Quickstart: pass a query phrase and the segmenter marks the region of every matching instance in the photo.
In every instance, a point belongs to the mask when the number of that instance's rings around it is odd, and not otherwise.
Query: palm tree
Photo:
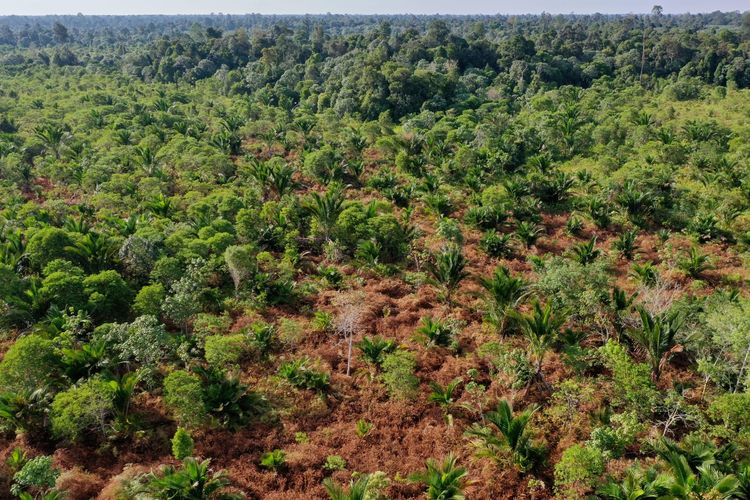
[[[578,244],[571,249],[572,253],[577,261],[584,266],[594,262],[601,253],[600,249],[595,248],[597,237],[593,236],[588,242]]]
[[[512,277],[510,271],[505,267],[498,267],[495,271],[491,278],[480,278],[480,284],[484,290],[485,316],[488,322],[495,326],[499,333],[503,333],[509,313],[517,307],[520,302],[528,293],[528,284],[522,277]]]
[[[335,482],[330,477],[323,480],[323,485],[331,500],[364,500],[368,497],[370,482],[370,476],[366,474],[359,477],[356,481],[352,481],[349,486],[348,491],[343,487]]]
[[[422,483],[427,486],[426,495],[429,500],[465,500],[463,493],[464,479],[467,473],[465,468],[457,466],[457,458],[450,453],[440,464],[433,459],[426,460],[426,468],[423,472],[417,473],[411,476],[412,481]]]
[[[59,125],[51,123],[39,126],[34,129],[34,133],[42,142],[46,151],[50,151],[53,152],[56,159],[60,159],[60,149],[63,144],[67,134],[65,128]]]
[[[343,210],[344,197],[342,190],[338,187],[333,187],[322,196],[318,193],[312,193],[309,201],[306,206],[307,210],[317,222],[323,232],[324,238],[326,242],[331,241],[331,234],[340,214]]]
[[[427,399],[431,402],[437,403],[441,408],[449,426],[453,426],[453,417],[449,412],[455,401],[454,396],[456,390],[462,381],[462,377],[457,377],[450,382],[444,387],[436,382],[432,381],[430,383],[431,392]]]
[[[397,347],[397,343],[393,340],[387,340],[379,336],[373,337],[369,337],[365,336],[362,340],[356,344],[357,348],[361,351],[362,355],[366,362],[375,367],[379,367],[382,363],[386,354],[393,352]]]
[[[627,469],[625,477],[621,483],[611,479],[600,487],[597,494],[606,499],[613,500],[655,500],[660,498],[666,486],[665,476],[660,476],[655,468],[652,467],[644,471],[635,468]]]
[[[421,319],[422,325],[416,329],[416,335],[417,339],[421,340],[428,346],[450,347],[454,343],[455,335],[454,329],[447,323],[439,320],[435,320],[430,316]]]
[[[450,304],[453,293],[461,282],[468,274],[465,270],[467,261],[458,245],[449,245],[433,257],[426,267],[430,275],[432,284],[442,287],[446,301]]]
[[[92,232],[88,232],[72,246],[66,247],[66,251],[77,255],[83,263],[87,271],[94,273],[98,272],[106,268],[111,261],[116,251],[110,240],[107,236]]]
[[[536,379],[545,383],[542,374],[542,367],[544,355],[557,338],[560,329],[566,320],[564,317],[554,315],[550,303],[543,307],[536,301],[530,314],[522,314],[515,312],[512,313],[522,332],[529,342],[531,351],[535,361],[535,374],[529,382],[530,383]]]
[[[663,316],[654,316],[641,306],[637,308],[641,319],[642,326],[629,332],[628,336],[645,352],[652,372],[652,378],[655,382],[659,380],[662,370],[672,355],[679,347],[675,342],[675,337],[684,322],[681,313],[674,313]]]
[[[241,497],[224,493],[220,491],[231,484],[224,471],[211,474],[209,467],[210,463],[209,459],[200,462],[192,457],[187,457],[179,470],[169,466],[164,467],[160,476],[154,473],[149,475],[143,487],[144,493],[151,494],[158,498],[167,498],[175,500],[185,500],[232,499]]]
[[[543,454],[543,449],[531,443],[531,435],[526,429],[533,415],[537,411],[537,406],[530,406],[514,417],[512,407],[506,400],[500,400],[496,410],[485,414],[485,421],[489,422],[492,426],[485,426],[478,423],[473,424],[466,432],[467,436],[473,439],[474,444],[478,449],[478,456],[490,458],[499,463],[505,462],[508,458],[523,472],[529,471],[539,462]]]
[[[710,262],[710,258],[706,255],[699,252],[696,247],[691,247],[686,257],[678,261],[678,267],[694,279],[700,279],[703,272],[713,268]]]
[[[636,241],[638,233],[637,230],[626,230],[617,238],[613,244],[614,248],[619,251],[620,255],[630,261],[634,256],[636,248]]]
[[[525,246],[527,248],[535,244],[536,241],[543,232],[542,228],[533,222],[521,221],[516,228],[515,235]]]

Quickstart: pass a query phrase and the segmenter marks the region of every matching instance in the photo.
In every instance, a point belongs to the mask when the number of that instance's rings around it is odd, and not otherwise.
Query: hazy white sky
[[[353,13],[372,14],[377,13],[452,14],[501,13],[505,14],[538,13],[544,11],[552,13],[617,13],[648,12],[655,3],[662,5],[666,13],[725,11],[750,9],[749,0],[598,0],[572,0],[562,1],[548,0],[500,1],[482,0],[348,0],[278,0],[274,1],[254,0],[120,0],[115,2],[106,0],[0,0],[0,15],[76,14],[80,12],[84,14],[168,14],[245,13],[282,14],[323,13]]]

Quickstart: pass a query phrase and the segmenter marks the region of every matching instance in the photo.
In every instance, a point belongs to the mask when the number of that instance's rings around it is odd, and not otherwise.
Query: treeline
[[[661,78],[698,79],[714,85],[750,87],[750,14],[730,13],[670,16],[656,8],[648,15],[430,17],[426,16],[317,16],[283,17],[245,16],[173,17],[149,16],[100,18],[96,29],[86,16],[42,19],[32,26],[12,17],[0,20],[0,43],[23,48],[8,48],[2,60],[7,69],[20,70],[36,64],[65,66],[88,65],[101,70],[119,70],[144,81],[190,83],[213,76],[218,79],[225,94],[252,94],[256,99],[288,110],[301,105],[315,112],[333,108],[339,115],[354,114],[370,120],[387,111],[396,118],[424,110],[472,109],[499,97],[512,97],[566,85],[587,87],[602,77],[628,84],[638,81],[649,84]],[[688,84],[685,98],[694,97]]]

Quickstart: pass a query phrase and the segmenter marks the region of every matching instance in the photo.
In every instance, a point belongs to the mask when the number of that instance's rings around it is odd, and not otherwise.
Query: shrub
[[[127,316],[130,306],[130,302],[132,298],[132,292],[127,284],[117,272],[113,270],[108,270],[86,277],[83,281],[84,290],[88,298],[88,311],[96,318],[100,320]]]
[[[0,387],[9,392],[22,392],[28,389],[35,389],[54,384],[60,365],[60,358],[53,341],[41,337],[37,335],[28,335],[17,340],[8,350],[0,363]]]
[[[323,466],[324,470],[331,471],[342,470],[346,468],[346,462],[344,458],[339,455],[328,455]]]
[[[264,453],[260,461],[260,465],[265,468],[270,470],[277,471],[285,467],[286,461],[286,453],[282,450],[276,449],[269,452]]]
[[[493,230],[488,230],[481,238],[479,244],[480,248],[491,257],[501,258],[509,256],[512,252],[512,245],[511,236],[508,234],[503,234]]]
[[[194,442],[189,432],[185,429],[181,427],[178,427],[171,441],[172,451],[173,456],[178,460],[182,460],[192,455],[194,447]]]
[[[59,258],[63,259],[71,257],[66,249],[74,245],[74,241],[67,232],[61,229],[52,227],[48,227],[38,230],[29,240],[26,250],[30,263],[37,269],[42,269],[48,262]]]
[[[708,409],[707,413],[711,421],[720,424],[723,428],[720,429],[722,437],[730,438],[738,433],[748,432],[750,428],[750,393],[728,393],[720,396],[713,400]]]
[[[174,354],[176,346],[173,338],[167,333],[165,328],[155,316],[139,316],[131,323],[115,324],[108,328],[100,337],[115,354],[118,360],[125,362],[133,362],[149,370],[155,370],[161,361]]]
[[[52,432],[56,437],[73,441],[77,441],[86,434],[92,432],[104,435],[108,432],[107,427],[110,419],[115,413],[114,399],[116,390],[105,380],[95,377],[56,395],[51,406],[50,417]]]
[[[416,362],[413,354],[407,351],[401,350],[398,350],[385,356],[382,365],[383,372],[382,377],[383,381],[390,396],[396,399],[410,399],[415,398],[419,384],[419,379],[414,375]]]
[[[600,475],[604,472],[604,458],[601,451],[591,446],[576,444],[565,450],[560,460],[554,467],[555,486],[559,494],[565,497],[576,498],[583,492],[590,490],[595,484]]]
[[[614,404],[635,411],[640,417],[649,416],[655,407],[658,395],[651,378],[651,370],[647,364],[633,362],[627,351],[622,345],[610,340],[603,346],[598,349],[604,365],[612,374],[614,393]]]
[[[611,416],[609,425],[598,427],[593,430],[588,444],[601,451],[603,456],[607,459],[618,458],[625,452],[625,448],[633,443],[638,433],[642,430],[643,426],[635,412],[626,412]]]
[[[14,474],[10,493],[19,497],[24,492],[29,491],[37,493],[43,493],[55,486],[56,480],[60,474],[59,470],[52,466],[52,456],[39,456],[32,459],[28,460],[20,470]]]
[[[136,313],[143,315],[158,316],[160,314],[162,304],[166,296],[166,292],[163,285],[160,283],[156,283],[150,285],[144,286],[137,294],[134,300],[133,308]]]
[[[234,335],[213,335],[206,337],[204,349],[205,353],[205,358],[210,366],[221,369],[227,369],[238,364],[242,358],[247,354],[249,346],[247,339],[244,334],[236,334]]]
[[[168,375],[164,381],[165,403],[172,412],[180,425],[189,428],[198,427],[207,421],[207,413],[203,393],[201,378],[184,370],[177,370]]]

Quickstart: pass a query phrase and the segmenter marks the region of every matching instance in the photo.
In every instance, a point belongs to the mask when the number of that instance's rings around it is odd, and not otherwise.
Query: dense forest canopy
[[[94,16],[0,17],[0,497],[39,498],[321,498],[345,499],[430,498],[750,498],[750,13],[666,15],[657,7],[645,15],[435,16]]]

